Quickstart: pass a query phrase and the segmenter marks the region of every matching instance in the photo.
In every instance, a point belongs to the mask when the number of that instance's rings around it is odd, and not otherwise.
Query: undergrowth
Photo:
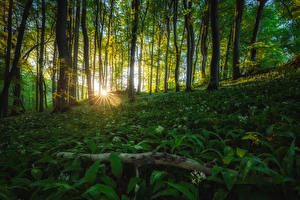
[[[275,75],[271,73],[233,82],[227,81],[220,90],[212,92],[200,90],[189,93],[181,92],[158,93],[151,96],[147,94],[138,95],[136,103],[128,103],[123,99],[121,105],[111,106],[96,105],[90,106],[84,103],[65,113],[60,114],[38,113],[3,119],[0,122],[0,199],[145,199],[300,199],[300,121],[300,78],[299,73],[287,76]],[[170,167],[148,166],[139,168],[139,177],[136,177],[134,166],[121,164],[117,154],[111,154],[111,163],[107,164],[76,158],[57,158],[57,152],[87,153],[122,152],[136,153],[149,151],[167,152],[192,158],[213,168],[213,176],[206,176],[200,172],[191,172]]]

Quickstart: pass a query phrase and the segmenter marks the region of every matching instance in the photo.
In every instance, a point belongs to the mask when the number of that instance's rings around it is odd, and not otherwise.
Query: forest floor
[[[222,82],[222,87],[217,91],[210,92],[203,90],[197,90],[189,93],[183,92],[156,93],[151,96],[147,94],[138,95],[135,103],[128,103],[125,97],[116,95],[105,98],[98,98],[98,104],[91,106],[84,102],[65,113],[57,114],[43,113],[27,114],[0,120],[0,199],[134,199],[201,199],[270,199],[298,199],[300,194],[300,75],[299,71],[291,73],[273,72],[232,81]],[[92,162],[79,159],[56,158],[57,152],[90,153],[119,152],[139,153],[155,150],[185,156],[203,163],[214,164],[212,176],[192,175],[189,171],[159,166],[142,167],[139,178],[135,178],[134,170],[129,166],[121,166],[113,170],[115,164],[112,160],[110,165],[96,165]],[[227,169],[239,170],[240,175],[234,172]]]

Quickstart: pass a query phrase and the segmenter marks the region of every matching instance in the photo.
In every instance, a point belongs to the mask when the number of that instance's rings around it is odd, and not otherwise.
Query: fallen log
[[[212,169],[203,165],[196,161],[192,159],[172,154],[157,152],[147,152],[145,153],[119,153],[118,155],[123,163],[130,163],[135,165],[138,167],[145,165],[153,164],[156,165],[160,165],[171,166],[188,170],[194,170],[202,172],[209,177],[212,173]],[[61,152],[57,154],[58,157],[71,158],[76,157],[87,158],[93,161],[99,160],[103,162],[110,162],[110,153],[94,154],[78,154],[67,152]]]

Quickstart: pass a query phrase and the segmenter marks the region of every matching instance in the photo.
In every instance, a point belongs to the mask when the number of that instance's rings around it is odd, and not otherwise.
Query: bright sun
[[[101,95],[104,96],[106,96],[108,94],[107,91],[102,89],[101,91]]]

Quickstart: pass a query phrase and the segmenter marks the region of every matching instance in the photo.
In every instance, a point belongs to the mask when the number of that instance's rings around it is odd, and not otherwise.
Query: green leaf
[[[96,179],[98,171],[100,167],[100,162],[98,159],[93,165],[89,167],[89,168],[86,172],[84,178],[84,182],[87,182],[93,184]]]
[[[97,147],[94,141],[95,140],[88,140],[87,143],[87,145],[89,149],[91,152],[92,153],[96,153],[97,149]]]
[[[161,191],[152,196],[151,199],[157,199],[158,197],[165,196],[171,196],[179,198],[177,197],[179,197],[179,193],[177,192],[178,191],[172,188],[168,188],[166,189]]]
[[[163,178],[166,174],[167,176],[167,172],[161,171],[153,171],[150,178],[150,183],[151,185],[156,181]]]
[[[99,200],[101,192],[104,195],[108,198],[112,200],[119,200],[119,198],[114,189],[109,186],[102,184],[97,184],[92,186],[82,195],[85,197],[86,197],[90,196],[94,198],[98,198]]]
[[[105,176],[101,176],[100,179],[103,183],[112,187],[112,188],[116,188],[117,184],[111,177],[104,175]]]
[[[121,198],[121,200],[130,200],[126,195],[122,195]]]
[[[284,160],[286,172],[290,175],[292,173],[294,160],[295,154],[295,139],[294,139],[286,155],[283,160]]]
[[[225,200],[229,192],[221,188],[217,190],[214,194],[213,200]]]
[[[113,153],[110,154],[111,172],[112,170],[113,175],[117,178],[121,178],[123,170],[122,165],[122,164],[121,160],[117,154],[113,152]]]
[[[36,168],[34,168],[31,170],[31,174],[33,178],[34,177],[36,180],[40,180],[42,176],[42,174],[43,174],[41,170]]]
[[[223,178],[228,190],[230,191],[236,182],[237,181],[238,173],[239,172],[233,171],[222,171]]]
[[[186,187],[182,185],[169,182],[168,183],[169,185],[174,188],[178,191],[180,191],[187,199],[192,200],[196,200],[196,199],[193,195]]]
[[[212,176],[216,176],[218,174],[222,171],[223,171],[223,168],[216,165],[215,164],[212,170]]]
[[[248,151],[244,149],[238,148],[236,150],[236,154],[241,158],[243,158]]]
[[[127,190],[128,195],[133,189],[139,181],[140,179],[137,177],[132,177],[129,182]]]

